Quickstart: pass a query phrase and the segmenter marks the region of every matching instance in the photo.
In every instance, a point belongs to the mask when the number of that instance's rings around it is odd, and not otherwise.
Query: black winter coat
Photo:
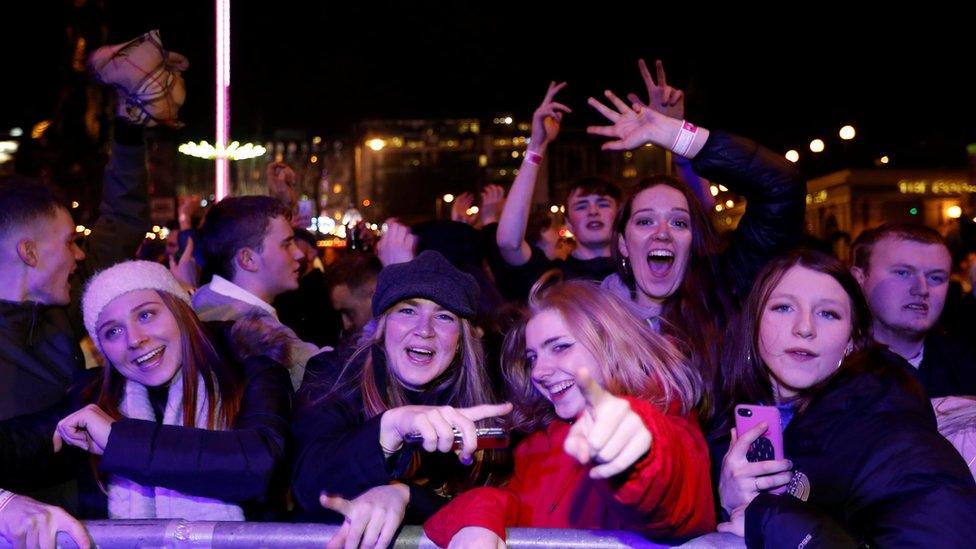
[[[810,481],[811,491],[806,503],[787,495],[761,494],[746,509],[746,539],[748,547],[844,547],[865,544],[882,547],[971,547],[976,537],[976,486],[969,470],[955,449],[938,433],[931,404],[906,370],[886,359],[881,351],[870,351],[858,365],[836,376],[819,396],[793,418],[784,433],[785,454]]]
[[[239,414],[230,430],[220,431],[164,425],[159,422],[124,418],[114,422],[104,453],[96,462],[99,475],[120,475],[144,485],[168,487],[188,494],[240,503],[249,519],[271,520],[282,510],[287,483],[287,460],[292,389],[287,370],[280,364],[264,356],[249,356],[239,362],[243,391]],[[104,371],[100,368],[83,372],[60,403],[43,411],[0,422],[0,487],[17,491],[37,489],[75,477],[79,485],[78,519],[107,519],[107,498],[96,483],[91,456],[86,451],[67,446],[54,455],[51,437],[59,420],[95,401],[91,389]],[[225,323],[208,323],[217,334],[212,340],[227,357],[227,347],[219,335],[229,328]]]
[[[445,485],[464,484],[470,475],[471,467],[462,466],[454,453],[427,453],[407,447],[387,458],[379,444],[381,415],[367,419],[357,384],[364,359],[342,371],[352,351],[346,349],[319,354],[308,361],[303,384],[298,394],[293,430],[297,454],[292,483],[293,496],[305,511],[304,520],[324,522],[342,522],[342,516],[321,507],[318,497],[322,491],[352,499],[371,488],[399,480],[408,484],[410,495],[404,524],[420,524],[449,501],[444,489]],[[407,394],[411,405],[451,406],[448,395],[429,390]],[[386,373],[385,360],[382,351],[373,350],[373,365],[381,392]],[[329,393],[338,380],[337,391]]]

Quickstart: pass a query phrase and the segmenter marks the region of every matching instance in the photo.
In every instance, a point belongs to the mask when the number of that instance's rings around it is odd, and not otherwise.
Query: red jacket
[[[446,547],[454,535],[463,527],[478,526],[490,529],[505,540],[505,527],[523,527],[633,530],[649,537],[665,538],[695,536],[714,530],[715,523],[707,447],[694,415],[664,414],[648,402],[625,397],[653,435],[651,450],[628,471],[608,480],[594,480],[589,477],[590,465],[580,465],[562,449],[571,424],[560,420],[553,421],[546,430],[529,435],[514,451],[515,465],[513,479],[503,488],[475,488],[460,495],[424,523],[426,535],[440,547]]]

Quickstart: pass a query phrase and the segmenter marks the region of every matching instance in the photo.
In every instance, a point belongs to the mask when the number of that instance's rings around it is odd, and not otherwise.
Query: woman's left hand
[[[582,464],[588,463],[592,460],[599,464],[590,469],[590,477],[595,479],[612,477],[625,471],[644,456],[651,449],[652,435],[638,414],[632,410],[628,401],[613,395],[604,389],[594,380],[585,368],[581,368],[576,374],[576,382],[586,401],[586,407],[571,428],[564,444],[564,451]]]
[[[57,424],[53,439],[54,449],[57,453],[65,443],[85,450],[96,455],[103,455],[113,425],[116,420],[111,417],[95,404],[90,404],[64,418]]]
[[[749,503],[740,506],[734,509],[731,514],[728,522],[718,524],[716,530],[719,532],[731,533],[744,538],[744,533],[745,511]]]

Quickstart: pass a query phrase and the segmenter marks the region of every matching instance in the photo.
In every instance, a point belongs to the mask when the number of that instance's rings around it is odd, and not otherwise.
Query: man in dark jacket
[[[874,319],[872,329],[874,339],[904,359],[931,397],[954,395],[976,395],[976,349],[970,343],[955,339],[943,334],[937,323],[946,301],[951,265],[951,256],[943,238],[937,231],[926,227],[908,224],[885,224],[860,234],[852,246],[852,272],[862,286]]]
[[[18,179],[0,185],[0,420],[43,409],[60,400],[75,374],[85,368],[79,342],[84,333],[78,313],[77,299],[85,280],[95,272],[122,260],[131,258],[149,228],[148,201],[142,128],[118,121],[112,153],[104,175],[100,216],[87,240],[79,246],[75,224],[68,209],[60,203],[47,188]]]

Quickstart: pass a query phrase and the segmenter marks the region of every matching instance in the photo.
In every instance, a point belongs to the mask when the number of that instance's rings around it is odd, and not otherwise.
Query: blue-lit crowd
[[[534,115],[527,150],[513,184],[457,197],[452,220],[386,221],[382,233],[324,257],[315,236],[299,226],[293,170],[278,162],[268,166],[268,195],[227,197],[208,208],[200,223],[173,229],[170,247],[156,255],[146,237],[149,224],[144,127],[175,122],[183,97],[184,57],[162,50],[157,33],[96,51],[89,62],[94,76],[118,92],[118,110],[97,220],[85,237],[56,191],[36,177],[5,176],[0,186],[0,537],[19,547],[52,547],[59,531],[83,547],[93,547],[83,519],[323,522],[338,525],[329,547],[388,547],[403,524],[419,526],[440,547],[497,549],[512,527],[624,530],[669,543],[702,540],[751,547],[970,546],[976,537],[976,297],[976,260],[962,276],[944,235],[926,226],[889,222],[857,234],[848,257],[838,258],[812,245],[805,232],[806,184],[793,163],[749,139],[686,121],[683,92],[668,84],[662,63],[638,65],[645,93],[588,99],[605,123],[587,130],[607,151],[628,151],[650,144],[670,152],[675,175],[650,174],[624,189],[608,179],[581,173],[564,197],[567,238],[532,203],[549,148],[571,110],[558,96],[567,83],[551,83]],[[720,183],[747,201],[736,229],[720,234],[711,221],[711,185]]]

